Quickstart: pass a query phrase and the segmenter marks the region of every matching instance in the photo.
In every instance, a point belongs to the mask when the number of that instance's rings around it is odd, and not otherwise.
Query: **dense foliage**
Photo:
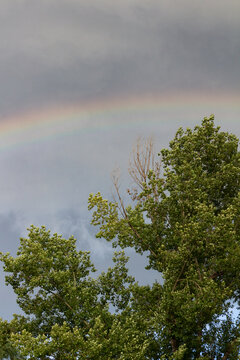
[[[72,237],[67,240],[56,234],[52,235],[44,228],[30,227],[28,238],[22,239],[16,258],[6,254],[1,254],[7,283],[13,287],[19,304],[25,315],[15,316],[10,323],[0,322],[0,344],[3,340],[7,351],[0,353],[2,358],[8,354],[13,358],[48,359],[65,359],[178,360],[235,360],[239,358],[240,320],[232,309],[239,306],[240,298],[240,197],[239,193],[240,179],[240,156],[238,150],[238,139],[233,135],[220,131],[212,118],[205,118],[200,126],[184,131],[180,128],[168,149],[163,149],[159,155],[160,172],[158,164],[144,172],[141,166],[136,169],[139,173],[137,188],[130,192],[130,205],[125,207],[119,194],[119,201],[110,201],[103,199],[100,193],[89,196],[89,209],[93,211],[92,223],[100,228],[98,235],[122,248],[132,247],[140,254],[146,253],[149,261],[148,268],[156,270],[162,274],[164,282],[140,287],[128,273],[124,252],[116,253],[114,257],[115,266],[97,277],[92,276],[95,270],[88,253],[76,250],[76,240]]]
[[[17,296],[17,301],[26,316],[18,316],[9,324],[14,330],[11,335],[11,342],[24,358],[39,359],[108,359],[113,358],[125,359],[127,355],[131,358],[143,359],[142,355],[146,346],[146,340],[142,337],[140,320],[127,309],[130,298],[130,286],[134,281],[128,274],[125,265],[127,260],[123,253],[116,253],[114,257],[115,266],[99,276],[95,278],[91,275],[95,270],[87,252],[77,251],[76,246],[76,240],[72,237],[67,240],[56,234],[52,235],[43,227],[39,229],[32,226],[29,230],[29,237],[21,239],[21,243],[16,258],[12,257],[8,254],[1,256],[4,263],[4,270],[11,274],[6,276],[6,282],[12,286]],[[109,311],[109,303],[116,309],[114,314]]]
[[[147,179],[142,185],[139,192],[134,192],[135,204],[124,209],[123,216],[119,216],[118,204],[103,200],[100,194],[90,195],[90,208],[96,207],[93,217],[93,224],[101,226],[98,235],[124,248],[130,246],[140,253],[147,252],[149,261],[148,267],[161,272],[164,279],[163,285],[157,284],[147,289],[139,289],[141,304],[136,297],[132,304],[137,303],[139,312],[145,311],[152,293],[150,304],[155,335],[160,350],[156,358],[175,356],[179,349],[184,349],[183,359],[237,359],[238,353],[239,319],[233,321],[231,312],[233,303],[239,304],[240,276],[239,208],[240,160],[238,149],[238,140],[235,136],[222,132],[214,126],[214,119],[204,119],[201,126],[184,131],[179,129],[169,148],[161,151],[163,170],[162,175],[150,170]]]

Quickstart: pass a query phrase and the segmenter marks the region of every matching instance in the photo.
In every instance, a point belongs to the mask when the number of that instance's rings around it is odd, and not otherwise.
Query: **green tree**
[[[164,279],[163,284],[156,283],[152,286],[141,287],[136,284],[132,290],[133,296],[131,306],[133,311],[149,319],[149,325],[152,330],[149,334],[148,358],[157,359],[172,359],[237,360],[239,352],[239,318],[235,319],[232,315],[233,303],[239,305],[240,285],[240,248],[239,227],[240,197],[239,193],[240,181],[240,158],[236,136],[220,131],[220,127],[215,127],[213,116],[203,120],[201,125],[185,131],[180,127],[168,149],[163,149],[160,154],[159,164],[153,163],[150,169],[152,151],[149,145],[144,154],[137,149],[130,173],[139,187],[133,191],[128,191],[131,197],[130,206],[124,207],[117,183],[115,183],[119,201],[104,200],[100,193],[89,196],[89,209],[94,209],[92,223],[100,228],[97,236],[113,242],[113,246],[119,246],[123,248],[133,247],[138,254],[146,253],[149,261],[148,268],[159,271]]]
[[[6,277],[6,283],[11,285],[17,296],[17,302],[26,315],[16,316],[10,323],[2,322],[0,338],[7,329],[12,329],[8,338],[8,345],[18,350],[25,359],[59,359],[63,360],[86,359],[136,359],[143,360],[148,344],[147,336],[141,330],[143,326],[131,310],[129,306],[131,296],[130,287],[135,280],[128,275],[126,265],[127,259],[122,252],[115,254],[113,260],[115,265],[106,272],[95,278],[91,274],[96,271],[90,260],[89,253],[76,250],[76,241],[73,237],[65,239],[56,234],[52,235],[44,227],[38,228],[32,226],[29,230],[29,237],[21,239],[21,243],[16,257],[12,257],[9,253],[0,256],[4,264],[4,271],[8,273]],[[114,307],[114,313],[109,310],[110,305]]]
[[[127,259],[123,252],[115,253],[113,260],[115,265],[106,272],[94,277],[95,268],[91,262],[89,253],[77,250],[75,238],[66,239],[43,228],[30,227],[27,239],[22,237],[17,255],[0,254],[6,274],[6,283],[12,286],[17,296],[17,301],[24,314],[14,317],[10,323],[0,322],[0,343],[3,349],[0,356],[21,356],[26,359],[97,360],[235,360],[239,358],[240,319],[232,314],[233,305],[240,305],[240,248],[239,229],[240,197],[239,193],[240,177],[240,158],[238,148],[238,139],[233,135],[221,131],[214,124],[214,118],[204,119],[201,125],[185,131],[179,129],[169,147],[161,151],[159,161],[155,161],[151,141],[142,152],[138,143],[129,173],[136,182],[136,188],[128,191],[130,198],[130,206],[124,206],[117,182],[115,184],[118,201],[104,200],[100,193],[89,195],[89,209],[93,211],[92,223],[99,227],[99,236],[122,248],[133,247],[137,253],[148,255],[148,269],[153,269],[162,274],[164,281],[141,287],[128,273],[126,265]]]
[[[20,359],[18,360],[22,359],[22,358],[17,350],[13,345],[11,341],[11,334],[16,330],[13,325],[14,324],[10,325],[7,321],[2,321],[4,320],[0,319],[0,358],[1,360],[6,359],[15,360]]]

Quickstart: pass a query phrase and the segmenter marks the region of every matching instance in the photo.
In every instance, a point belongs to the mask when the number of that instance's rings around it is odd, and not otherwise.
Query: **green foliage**
[[[148,344],[145,332],[141,333],[138,327],[138,321],[131,312],[129,308],[131,293],[130,288],[135,280],[128,275],[126,265],[127,259],[123,253],[115,253],[113,260],[115,266],[96,278],[91,277],[95,269],[90,260],[88,252],[76,251],[76,241],[73,237],[65,239],[56,234],[52,235],[44,227],[38,228],[31,226],[28,237],[20,239],[20,246],[16,257],[12,257],[9,253],[0,256],[4,264],[4,271],[8,273],[6,277],[6,283],[12,286],[17,296],[17,302],[26,315],[14,318],[10,324],[2,322],[3,331],[0,335],[2,342],[7,337],[8,354],[10,354],[10,348],[17,349],[24,358],[37,359],[108,359],[112,358],[121,359],[143,359]],[[108,309],[110,305],[114,307],[116,314],[111,313]],[[5,335],[8,327],[13,329]]]
[[[8,359],[13,360],[22,359],[22,358],[14,345],[12,344],[11,339],[11,335],[16,329],[14,326],[14,321],[13,324],[10,324],[6,321],[2,321],[4,320],[0,319],[0,359]]]
[[[146,252],[149,260],[148,268],[154,269],[162,273],[165,282],[159,288],[158,297],[151,299],[151,307],[154,311],[155,332],[161,349],[167,358],[176,357],[176,351],[184,349],[183,359],[236,359],[236,342],[229,336],[220,347],[209,334],[213,331],[215,321],[230,315],[232,301],[239,301],[240,250],[239,235],[239,209],[240,159],[238,149],[238,139],[233,135],[221,132],[219,128],[214,126],[214,118],[203,119],[202,125],[185,131],[179,129],[169,148],[161,151],[161,161],[163,165],[163,173],[160,177],[150,170],[146,181],[141,184],[141,189],[132,199],[135,203],[125,209],[124,216],[122,216],[117,203],[103,200],[100,194],[89,196],[89,209],[94,209],[92,223],[100,226],[99,237],[103,237],[109,241],[115,238],[115,245],[119,245],[123,248],[130,246],[140,253]],[[239,322],[228,321],[224,326],[228,328],[226,334],[231,333],[230,329],[234,328],[235,340],[239,335]],[[213,357],[210,348],[215,350]]]
[[[202,125],[188,130],[179,129],[168,149],[163,149],[160,154],[161,172],[155,170],[160,167],[148,170],[147,176],[137,177],[139,190],[129,191],[131,205],[124,207],[120,197],[120,203],[104,200],[100,193],[89,195],[89,209],[93,210],[92,223],[99,227],[99,236],[122,248],[132,247],[140,254],[146,253],[148,260],[148,269],[154,269],[162,274],[164,282],[141,287],[127,272],[127,257],[122,252],[114,254],[114,266],[97,277],[93,277],[94,267],[87,252],[77,251],[75,238],[65,239],[56,234],[52,235],[44,228],[30,227],[28,237],[21,240],[17,256],[1,255],[6,275],[6,283],[12,286],[17,296],[17,301],[25,315],[15,317],[10,323],[0,322],[0,341],[6,344],[8,353],[12,351],[26,359],[74,359],[167,360],[235,360],[239,357],[240,321],[232,316],[233,304],[240,306],[240,232],[239,228],[240,200],[239,190],[240,180],[240,157],[238,149],[238,139],[233,135],[222,132],[214,124],[214,118],[204,118]]]

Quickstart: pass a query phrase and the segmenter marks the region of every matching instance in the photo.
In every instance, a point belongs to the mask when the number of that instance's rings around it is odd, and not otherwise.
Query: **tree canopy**
[[[167,149],[162,149],[156,162],[150,142],[142,152],[137,147],[129,173],[135,181],[136,188],[128,191],[130,198],[129,205],[125,206],[116,181],[115,185],[118,199],[111,201],[104,199],[100,193],[89,195],[89,208],[92,212],[92,224],[100,228],[97,236],[111,242],[114,247],[126,248],[131,247],[138,253],[148,255],[148,269],[153,269],[162,274],[163,281],[141,286],[128,274],[126,257],[123,252],[114,253],[114,266],[98,276],[93,276],[95,269],[87,252],[78,251],[74,237],[66,239],[45,229],[31,227],[27,238],[21,240],[17,255],[13,257],[8,254],[1,254],[7,283],[12,286],[17,296],[17,302],[26,315],[15,315],[11,323],[1,322],[0,336],[5,336],[16,358],[45,359],[112,359],[129,360],[133,359],[166,360],[234,360],[239,359],[240,335],[240,318],[232,309],[239,307],[240,297],[240,197],[239,193],[240,179],[240,157],[238,149],[239,139],[215,126],[214,117],[203,119],[201,126],[184,131],[181,127]]]

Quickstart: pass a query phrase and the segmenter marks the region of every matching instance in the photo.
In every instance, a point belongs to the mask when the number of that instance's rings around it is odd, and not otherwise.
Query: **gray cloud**
[[[13,212],[7,213],[8,212],[0,214],[0,241],[1,251],[5,253],[5,252],[9,252],[13,255],[16,253],[17,245],[21,232],[20,227],[21,220],[17,214]],[[19,311],[18,307],[15,300],[16,298],[12,288],[5,286],[5,278],[4,274],[2,270],[2,266],[0,263],[0,284],[1,288],[0,307],[0,317],[5,318],[11,318],[13,313]]]
[[[120,248],[112,249],[111,244],[102,239],[95,238],[95,235],[98,231],[98,229],[90,225],[90,215],[86,219],[82,218],[78,211],[71,209],[66,209],[57,213],[54,221],[55,225],[52,223],[49,228],[61,233],[61,229],[65,229],[63,234],[66,238],[72,235],[77,239],[77,244],[78,248],[84,251],[90,251],[92,260],[98,272],[105,271],[107,270],[109,266],[113,266],[112,258],[114,251],[120,251]],[[148,262],[146,256],[141,256],[135,253],[134,249],[125,249],[125,253],[129,258],[128,268],[131,275],[134,276],[137,281],[142,284],[151,283],[157,280],[162,281],[162,278],[157,271],[147,270],[145,268]]]
[[[164,1],[162,3],[124,0],[119,4],[101,0],[101,5],[95,1],[54,1],[18,1],[13,3],[2,1],[0,5],[1,21],[0,44],[0,107],[2,114],[20,109],[45,105],[50,103],[74,101],[118,94],[191,90],[195,89],[210,90],[239,90],[240,22],[240,7],[237,2],[205,1],[194,2],[186,0],[181,3]]]
[[[18,215],[12,211],[12,212],[8,213],[4,213],[0,214],[0,227],[1,231],[0,236],[1,251],[6,252],[11,251],[9,252],[14,253],[16,249],[16,243],[19,238],[21,233],[20,230],[20,220]]]

